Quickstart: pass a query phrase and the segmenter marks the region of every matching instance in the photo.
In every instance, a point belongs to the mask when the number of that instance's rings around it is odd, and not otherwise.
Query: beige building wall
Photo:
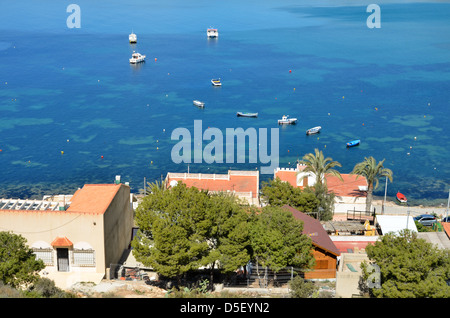
[[[65,211],[35,210],[0,210],[0,231],[6,231],[22,236],[27,240],[27,244],[37,253],[44,253],[46,259],[51,261],[46,263],[46,267],[40,275],[53,279],[58,287],[66,288],[77,282],[90,282],[99,283],[104,277],[111,263],[117,263],[128,246],[131,240],[133,221],[133,212],[130,202],[130,187],[125,185],[121,185],[104,213],[84,212]],[[62,272],[58,267],[58,249],[68,249],[68,268]],[[52,246],[52,242],[58,239],[62,241],[67,240],[71,242],[71,246]],[[83,263],[83,261],[75,261],[81,257],[93,258],[94,262]]]
[[[59,237],[66,237],[75,245],[91,246],[95,253],[96,266],[91,268],[85,267],[76,268],[71,267],[71,270],[105,272],[104,263],[103,224],[103,215],[72,213],[64,211],[23,211],[5,210],[0,212],[0,222],[2,231],[9,231],[24,237],[30,247],[40,248],[44,249],[50,247],[52,242]],[[47,271],[57,271],[56,250],[54,247],[53,265],[47,265]],[[69,261],[71,255],[69,252]]]

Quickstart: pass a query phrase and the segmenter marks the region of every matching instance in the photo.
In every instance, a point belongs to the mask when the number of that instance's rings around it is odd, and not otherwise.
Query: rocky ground
[[[69,290],[81,298],[163,298],[167,297],[167,291],[156,286],[148,285],[143,281],[131,281],[109,280],[104,280],[98,284],[90,283],[78,283]],[[227,297],[227,295],[241,296],[253,298],[254,297],[289,297],[289,291],[287,287],[282,288],[270,288],[266,289],[252,288],[225,288],[221,297]],[[334,297],[335,282],[324,281],[326,282],[317,282],[321,297],[325,298]]]
[[[75,293],[78,297],[95,298],[164,298],[166,294],[166,290],[153,286],[145,284],[144,281],[114,281],[104,280],[98,284],[88,283],[78,283],[71,288],[71,292]]]

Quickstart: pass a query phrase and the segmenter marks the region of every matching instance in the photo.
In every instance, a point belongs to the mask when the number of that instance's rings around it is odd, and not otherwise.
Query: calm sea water
[[[426,203],[447,200],[450,176],[450,140],[449,136],[450,86],[450,3],[445,1],[421,3],[379,2],[381,10],[381,29],[369,29],[366,24],[368,1],[191,1],[172,0],[168,1],[75,1],[81,7],[81,28],[68,29],[65,21],[71,13],[66,11],[69,1],[1,1],[0,10],[0,197],[40,198],[45,194],[71,193],[86,183],[112,183],[117,174],[137,192],[143,187],[144,179],[151,182],[165,176],[167,172],[186,172],[188,164],[175,164],[171,159],[171,151],[176,141],[171,141],[171,132],[178,127],[193,129],[194,119],[202,120],[203,127],[232,128],[278,128],[277,121],[285,113],[300,120],[296,126],[279,128],[280,167],[292,167],[297,159],[317,148],[342,164],[341,172],[347,173],[366,156],[373,156],[394,171],[394,181],[388,185],[388,196],[393,197],[399,190],[414,202]],[[260,169],[263,163],[247,164],[189,164],[190,172],[226,173],[228,169]],[[133,66],[127,61],[134,50],[147,55],[145,64]],[[207,27],[218,27],[220,35],[217,40],[207,40]],[[320,135],[307,137],[304,130],[317,125],[324,127]],[[237,111],[259,112],[257,119],[235,117]],[[345,143],[354,139],[362,139],[359,147],[347,149]],[[128,44],[128,35],[133,30],[138,36],[138,44]],[[205,100],[206,108],[201,110],[191,104],[194,99]],[[210,79],[221,77],[224,86],[213,88]],[[384,181],[376,193],[384,195]],[[261,175],[263,181],[274,175]]]

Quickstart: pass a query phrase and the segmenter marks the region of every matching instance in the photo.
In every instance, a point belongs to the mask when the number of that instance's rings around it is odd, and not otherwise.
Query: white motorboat
[[[220,86],[222,85],[220,79],[220,78],[218,79],[212,79],[211,81],[212,85],[216,86]]]
[[[129,36],[129,43],[137,43],[137,35],[132,32]]]
[[[297,118],[289,118],[288,119],[289,115],[283,115],[281,120],[280,118],[278,121],[278,124],[296,124],[297,120]]]
[[[322,128],[321,126],[317,126],[312,128],[311,128],[306,131],[306,134],[309,135],[320,133],[320,131]]]
[[[198,100],[194,100],[193,103],[194,105],[200,108],[204,108],[205,104],[205,103]]]
[[[139,53],[133,52],[132,56],[129,60],[131,64],[135,64],[137,63],[144,62],[146,57],[146,56]]]
[[[219,34],[218,35],[218,30],[213,28],[208,28],[207,31],[207,37],[210,38],[217,38]]]

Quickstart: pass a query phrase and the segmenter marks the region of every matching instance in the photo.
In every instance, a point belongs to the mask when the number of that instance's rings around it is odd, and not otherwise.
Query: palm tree
[[[305,155],[298,163],[306,165],[305,169],[298,172],[310,172],[314,174],[316,178],[316,184],[322,184],[326,185],[326,180],[325,176],[328,174],[338,177],[342,181],[343,181],[342,177],[338,171],[332,168],[343,166],[338,162],[333,160],[329,157],[325,158],[322,152],[315,148],[315,154],[309,153]]]
[[[147,182],[147,186],[145,189],[141,189],[141,191],[144,195],[148,195],[151,194],[156,191],[162,191],[166,190],[167,186],[165,185],[167,185],[165,180],[160,180],[162,181],[155,180],[153,183]]]
[[[367,195],[366,202],[366,211],[370,211],[371,206],[373,198],[373,191],[378,187],[379,183],[379,178],[386,177],[392,182],[393,176],[392,170],[383,167],[384,159],[377,163],[373,157],[366,157],[364,161],[359,163],[355,165],[353,170],[350,174],[357,174],[359,178],[359,176],[363,176],[366,178],[368,185]]]

